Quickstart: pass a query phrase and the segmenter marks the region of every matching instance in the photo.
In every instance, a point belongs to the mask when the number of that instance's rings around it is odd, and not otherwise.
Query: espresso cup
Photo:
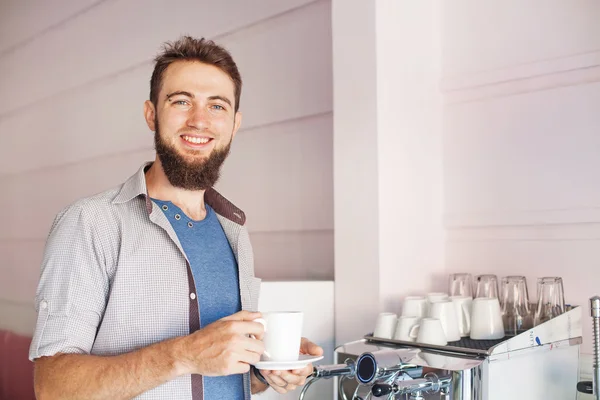
[[[406,296],[403,302],[401,316],[414,317],[422,318],[427,316],[428,309],[428,305],[427,298],[423,296]]]
[[[436,301],[431,304],[430,317],[439,319],[442,325],[447,341],[451,342],[460,340],[460,334],[455,306],[451,300],[442,300],[440,301]]]
[[[397,316],[395,313],[387,312],[383,312],[378,315],[375,328],[373,334],[374,337],[389,339],[393,337],[397,321]]]
[[[505,334],[500,305],[498,298],[479,297],[474,299],[472,304],[471,327],[470,338],[476,340],[493,340],[503,338]]]
[[[421,319],[421,321],[418,329],[417,340],[415,340],[419,343],[428,344],[439,345],[443,346],[447,344],[447,340],[440,320],[436,318],[428,318],[430,317]]]
[[[412,316],[399,316],[398,320],[393,338],[394,340],[409,341],[415,341],[417,336],[417,330],[418,332],[420,318]]]
[[[295,311],[285,311],[281,312],[268,312],[262,313],[262,318],[254,320],[264,325],[264,334],[263,341],[265,349],[263,356],[264,360],[269,361],[294,361],[298,360],[300,351],[303,320],[303,312]]]

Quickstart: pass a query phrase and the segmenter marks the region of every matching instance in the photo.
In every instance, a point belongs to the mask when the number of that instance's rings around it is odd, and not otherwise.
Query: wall
[[[230,50],[240,68],[244,82],[241,104],[244,119],[218,189],[247,212],[251,237],[255,247],[257,275],[267,280],[329,280],[333,279],[332,86],[330,1],[299,0],[211,3],[209,10],[194,0],[180,2],[128,0],[81,1],[65,0],[50,3],[40,0],[32,2],[11,1],[0,4],[0,97],[6,100],[0,104],[0,209],[4,210],[0,241],[0,327],[31,334],[35,315],[32,305],[39,274],[42,251],[50,224],[59,210],[76,199],[115,186],[134,173],[143,161],[153,159],[152,137],[143,120],[142,105],[148,94],[153,58],[162,42],[187,34],[212,38]]]
[[[377,315],[381,311],[399,312],[401,299],[407,294],[428,292],[444,277],[443,187],[442,174],[441,96],[438,89],[440,60],[439,5],[437,1],[402,2],[385,0],[373,1],[354,1],[334,0],[332,4],[333,16],[334,98],[334,163],[336,343],[340,344],[360,338],[373,329]]]
[[[588,298],[599,293],[600,271],[600,134],[600,3],[592,0],[575,0],[482,2],[477,0],[459,0],[443,8],[443,55],[441,87],[444,95],[444,144],[445,224],[447,229],[446,258],[447,272],[495,273],[501,276],[518,274],[527,276],[530,296],[536,299],[536,278],[542,276],[563,276],[566,302],[584,307],[584,353],[591,353],[591,327]],[[584,354],[584,369],[591,369],[591,360]]]

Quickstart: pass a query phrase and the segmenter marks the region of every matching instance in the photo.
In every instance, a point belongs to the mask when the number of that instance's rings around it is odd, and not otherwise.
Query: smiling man
[[[260,282],[254,275],[253,256],[243,212],[213,189],[241,122],[239,109],[242,81],[236,65],[228,52],[211,41],[184,37],[173,43],[167,43],[156,61],[151,80],[150,99],[144,103],[144,115],[148,126],[154,133],[156,160],[141,166],[138,172],[120,186],[95,196],[79,200],[58,213],[47,240],[36,298],[38,319],[29,357],[35,361],[35,388],[38,399],[212,399],[245,400],[271,386],[279,393],[285,393],[303,384],[312,370],[312,365],[293,371],[258,371],[252,367],[264,351],[262,342],[263,326],[254,320],[262,315],[256,312]],[[300,351],[305,354],[322,355],[320,347],[303,338]]]

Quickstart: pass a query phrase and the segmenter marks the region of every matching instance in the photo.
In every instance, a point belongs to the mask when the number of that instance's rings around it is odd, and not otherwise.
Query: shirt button
[[[190,297],[192,300],[196,299],[196,297],[195,293],[191,293],[190,296]]]
[[[40,308],[42,309],[46,309],[48,306],[47,301],[44,300],[40,302]]]

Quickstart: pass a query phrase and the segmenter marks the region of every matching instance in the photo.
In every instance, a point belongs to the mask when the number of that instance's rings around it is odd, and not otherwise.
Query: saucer
[[[274,361],[262,360],[253,365],[258,369],[267,370],[291,370],[304,368],[304,367],[313,362],[323,359],[323,356],[300,355],[298,360],[288,361]]]

